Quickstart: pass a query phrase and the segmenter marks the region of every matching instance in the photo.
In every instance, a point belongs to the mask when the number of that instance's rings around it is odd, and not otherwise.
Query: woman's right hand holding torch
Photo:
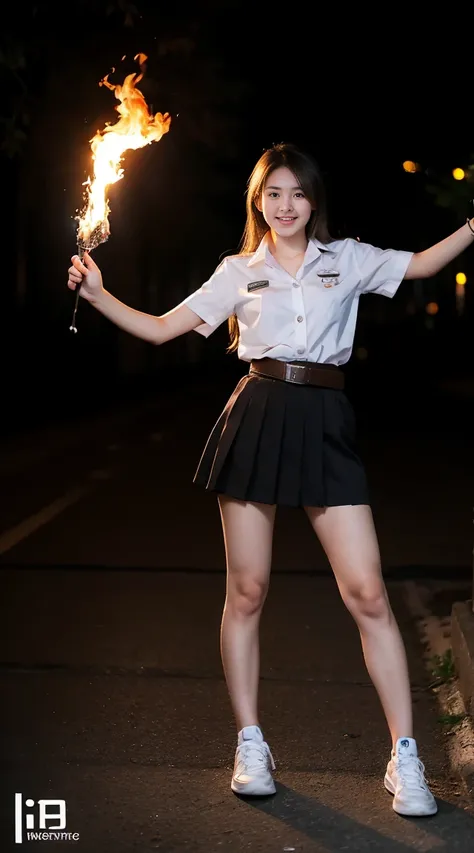
[[[77,254],[71,257],[72,265],[68,271],[68,287],[72,290],[76,290],[76,287],[80,287],[79,295],[90,302],[96,302],[104,291],[101,272],[99,268],[87,252],[85,252],[82,262]]]

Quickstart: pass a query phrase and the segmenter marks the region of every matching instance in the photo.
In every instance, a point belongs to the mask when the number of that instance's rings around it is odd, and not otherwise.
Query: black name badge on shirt
[[[249,292],[269,286],[269,280],[258,280],[260,281],[255,281],[248,284],[247,288],[248,292]]]

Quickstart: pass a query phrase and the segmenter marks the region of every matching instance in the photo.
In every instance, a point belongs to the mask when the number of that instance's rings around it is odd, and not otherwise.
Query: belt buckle
[[[298,377],[301,377],[301,372],[298,376],[298,371],[302,371],[304,376],[305,365],[292,365],[287,363],[285,369],[285,379],[288,381],[300,383],[304,383],[304,379]]]

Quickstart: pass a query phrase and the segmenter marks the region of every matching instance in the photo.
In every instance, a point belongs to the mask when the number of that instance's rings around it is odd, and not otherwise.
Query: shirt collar
[[[266,232],[257,249],[250,257],[247,266],[253,266],[259,263],[264,262],[273,267],[276,262],[268,247],[269,232]],[[323,253],[328,252],[333,255],[335,251],[331,244],[325,244],[315,238],[311,238],[308,242],[303,265],[307,266],[319,257]]]

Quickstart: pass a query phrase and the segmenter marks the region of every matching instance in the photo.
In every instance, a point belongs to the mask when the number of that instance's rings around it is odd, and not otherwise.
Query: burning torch
[[[121,163],[126,150],[137,149],[160,139],[169,129],[171,118],[168,113],[150,114],[145,98],[136,85],[144,76],[146,55],[141,53],[134,56],[140,67],[140,72],[128,75],[125,79],[123,85],[111,84],[107,75],[99,82],[114,92],[115,96],[120,102],[116,109],[120,117],[115,125],[107,125],[103,130],[96,133],[90,142],[91,146],[93,166],[93,176],[86,181],[85,203],[82,212],[75,218],[78,223],[77,236],[78,256],[82,260],[85,251],[90,252],[108,239],[110,232],[109,218],[110,209],[107,195],[108,187],[122,178],[124,173]],[[74,310],[70,330],[77,333],[75,322],[79,300],[80,284],[76,289]]]

